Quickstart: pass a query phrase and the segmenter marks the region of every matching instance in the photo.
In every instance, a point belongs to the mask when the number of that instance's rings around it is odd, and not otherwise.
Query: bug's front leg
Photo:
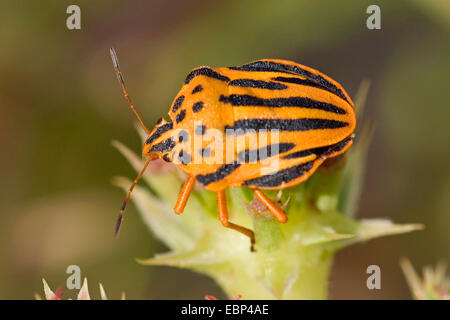
[[[177,201],[174,207],[174,211],[176,214],[180,214],[183,212],[190,195],[193,189],[195,184],[196,178],[195,176],[191,176],[187,178],[187,179],[181,187]]]
[[[288,218],[284,211],[269,199],[262,191],[258,189],[254,189],[254,194],[258,200],[266,206],[266,207],[272,214],[277,220],[278,222],[283,223],[287,222]]]
[[[232,229],[241,233],[249,237],[251,242],[251,251],[254,251],[255,237],[254,232],[251,230],[242,226],[233,223],[229,221],[226,200],[226,195],[225,190],[216,192],[218,213],[219,219],[223,226]]]

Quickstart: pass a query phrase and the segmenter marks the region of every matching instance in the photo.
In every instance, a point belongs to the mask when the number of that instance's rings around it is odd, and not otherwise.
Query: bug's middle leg
[[[277,220],[278,222],[283,223],[287,222],[288,219],[284,211],[269,199],[262,191],[258,189],[254,189],[254,194],[259,201],[264,204],[267,208]]]
[[[242,226],[233,223],[229,221],[226,200],[226,195],[225,190],[216,192],[217,200],[218,215],[221,222],[223,226],[234,230],[239,232],[249,237],[251,242],[251,251],[254,251],[255,237],[254,232],[251,230]]]
[[[191,193],[193,189],[195,184],[196,178],[195,176],[191,176],[187,178],[187,179],[181,187],[177,201],[174,207],[174,211],[176,214],[180,214],[183,212],[188,200]]]

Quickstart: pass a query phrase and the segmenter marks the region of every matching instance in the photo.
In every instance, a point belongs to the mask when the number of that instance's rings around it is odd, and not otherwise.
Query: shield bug
[[[169,111],[170,121],[160,120],[152,131],[147,129],[128,96],[115,52],[111,49],[112,60],[125,97],[148,135],[143,148],[143,155],[147,158],[144,167],[130,188],[122,206],[116,228],[117,233],[131,192],[152,160],[159,159],[174,163],[189,176],[182,186],[174,210],[178,215],[182,213],[196,181],[200,183],[208,190],[216,193],[219,220],[224,226],[246,234],[254,244],[254,231],[229,221],[225,190],[229,187],[247,187],[253,190],[255,196],[281,224],[287,222],[287,215],[262,190],[282,189],[296,185],[308,179],[326,159],[342,154],[351,146],[356,122],[352,100],[340,84],[316,70],[287,60],[259,60],[237,67],[212,68],[208,67],[195,68],[187,76],[179,92],[174,99]]]

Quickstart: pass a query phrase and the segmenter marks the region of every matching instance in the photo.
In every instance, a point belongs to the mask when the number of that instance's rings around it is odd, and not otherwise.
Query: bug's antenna
[[[117,75],[118,80],[122,88],[123,93],[131,108],[135,114],[146,133],[149,134],[150,132],[145,125],[142,120],[142,119],[137,111],[134,106],[128,94],[125,86],[124,79],[120,70],[118,59],[115,51],[114,48],[110,48],[110,52],[112,59],[114,68]]]
[[[155,159],[149,157],[145,163],[143,168],[131,186],[128,191],[125,199],[124,199],[116,225],[115,230],[115,237],[119,236],[118,235],[122,220],[124,215],[124,211],[126,207],[132,191],[143,175],[146,169],[151,161]]]

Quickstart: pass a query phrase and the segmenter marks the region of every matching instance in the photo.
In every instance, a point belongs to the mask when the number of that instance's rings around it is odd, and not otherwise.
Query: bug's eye
[[[169,154],[164,154],[162,158],[164,161],[169,162],[170,162]]]
[[[159,118],[156,122],[157,125],[161,124],[163,119],[164,118]]]

